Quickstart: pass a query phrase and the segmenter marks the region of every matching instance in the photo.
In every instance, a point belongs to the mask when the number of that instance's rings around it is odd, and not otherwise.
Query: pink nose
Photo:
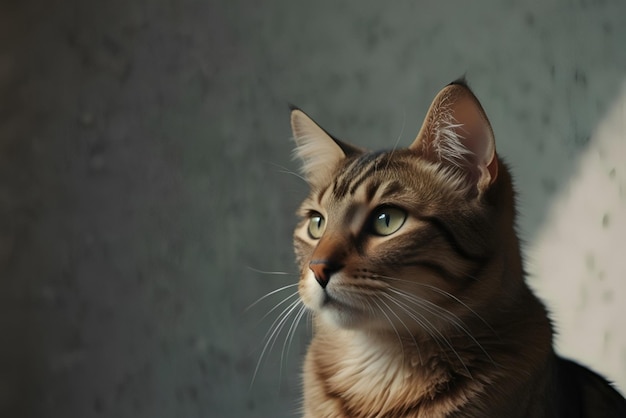
[[[332,262],[328,260],[313,260],[309,263],[309,267],[313,273],[315,278],[322,288],[326,288],[332,274],[340,270],[343,266],[339,264]]]

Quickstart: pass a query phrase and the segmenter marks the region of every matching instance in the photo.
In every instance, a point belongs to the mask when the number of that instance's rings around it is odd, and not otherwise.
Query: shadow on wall
[[[241,314],[245,307],[263,294],[296,281],[296,275],[265,275],[248,268],[294,272],[290,234],[295,221],[293,211],[305,192],[305,185],[276,166],[291,168],[287,102],[299,105],[333,133],[369,148],[389,147],[400,135],[400,145],[411,143],[433,96],[445,84],[465,73],[493,123],[499,153],[511,163],[520,193],[520,228],[529,244],[531,281],[554,306],[562,330],[564,351],[586,359],[625,385],[624,346],[616,311],[624,294],[618,250],[623,223],[623,115],[622,91],[626,54],[624,49],[626,5],[612,0],[593,7],[562,1],[527,6],[486,0],[450,12],[442,2],[405,2],[388,5],[375,1],[250,4],[240,1],[66,2],[4,1],[0,17],[0,329],[6,344],[0,344],[0,415],[50,417],[293,416],[299,394],[299,357],[307,341],[305,325],[298,328],[288,359],[281,359],[282,338],[259,368],[253,387],[249,389],[264,335],[277,311],[258,323],[265,310]],[[593,345],[573,332],[580,325],[601,343]],[[593,317],[606,324],[593,333]]]

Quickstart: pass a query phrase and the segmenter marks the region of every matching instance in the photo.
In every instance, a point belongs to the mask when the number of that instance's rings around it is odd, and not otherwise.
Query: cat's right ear
[[[357,148],[336,139],[328,133],[300,109],[291,106],[291,126],[294,140],[297,144],[293,154],[302,161],[302,165],[301,170],[308,183],[312,185],[318,185],[329,180],[334,168],[345,158],[350,155],[362,152]]]

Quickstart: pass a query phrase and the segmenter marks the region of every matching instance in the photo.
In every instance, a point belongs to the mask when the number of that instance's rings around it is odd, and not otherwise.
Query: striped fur
[[[558,380],[563,363],[552,350],[552,329],[545,309],[525,284],[519,246],[514,227],[515,210],[510,175],[496,154],[493,133],[481,105],[464,83],[452,83],[437,96],[414,143],[407,149],[373,152],[364,151],[334,139],[300,110],[292,111],[292,125],[297,146],[295,154],[303,160],[303,171],[312,189],[298,211],[302,219],[294,233],[295,252],[301,271],[299,290],[301,300],[314,315],[315,333],[304,364],[304,417],[500,417],[566,417],[565,386]],[[398,209],[407,216],[399,228],[388,235],[377,233],[375,222],[389,222],[388,208]],[[603,394],[619,408],[623,407],[623,399],[599,377]],[[316,239],[310,232],[310,219],[321,219],[325,220],[323,233]]]

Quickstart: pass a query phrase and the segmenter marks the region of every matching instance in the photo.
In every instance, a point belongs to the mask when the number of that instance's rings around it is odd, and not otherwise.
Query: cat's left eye
[[[382,236],[391,235],[400,229],[403,225],[407,217],[407,215],[405,211],[399,208],[393,207],[383,207],[376,210],[373,214],[371,227],[374,234]]]

